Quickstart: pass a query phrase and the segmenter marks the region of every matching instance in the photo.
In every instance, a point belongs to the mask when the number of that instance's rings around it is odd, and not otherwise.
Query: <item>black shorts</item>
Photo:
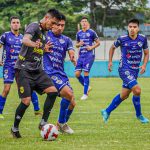
[[[18,93],[20,98],[23,98],[30,97],[33,91],[33,90],[40,94],[43,94],[43,91],[49,87],[54,86],[53,82],[51,80],[47,74],[42,70],[37,72],[29,72],[25,70],[21,70],[23,69],[19,70],[16,70],[15,72],[15,76],[18,88]]]

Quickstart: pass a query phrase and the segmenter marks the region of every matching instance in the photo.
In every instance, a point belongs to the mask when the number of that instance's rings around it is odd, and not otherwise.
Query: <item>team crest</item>
[[[3,71],[5,72],[3,73],[8,74],[8,70],[7,69]]]
[[[138,46],[141,47],[142,47],[142,43],[140,42],[138,42]]]
[[[59,40],[59,42],[62,44],[66,42],[62,39]]]
[[[20,88],[20,93],[24,93],[24,87],[22,85]]]

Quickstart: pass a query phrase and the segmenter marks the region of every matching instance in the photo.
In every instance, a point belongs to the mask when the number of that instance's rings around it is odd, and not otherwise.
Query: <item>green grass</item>
[[[43,150],[56,150],[54,149],[63,150],[128,150],[146,150],[150,149],[150,124],[141,124],[136,118],[134,109],[131,98],[132,95],[124,102],[112,113],[110,118],[108,124],[104,124],[101,117],[100,113],[100,109],[105,108],[111,101],[114,96],[120,92],[121,88],[121,80],[118,78],[92,78],[91,81],[92,90],[87,101],[81,101],[80,98],[82,94],[83,89],[76,79],[70,79],[75,95],[77,103],[76,107],[68,124],[74,129],[75,133],[74,135],[68,135],[60,134],[56,141],[50,142],[42,141],[39,131],[37,127],[40,120],[40,118],[34,116],[33,108],[32,104],[28,109],[20,125],[20,131],[22,135],[23,139],[13,139],[10,133],[10,129],[13,123],[16,108],[20,101],[17,94],[17,89],[15,84],[13,84],[11,91],[8,97],[4,112],[5,119],[0,121],[0,150],[10,150],[8,149],[19,150],[29,149],[36,150],[40,149]],[[142,109],[143,114],[150,119],[150,78],[140,78],[139,82],[142,88],[142,93],[141,97]],[[50,117],[49,122],[56,125],[59,109],[59,105],[60,99],[58,98],[56,102]],[[43,94],[43,96],[39,96],[41,108],[42,108],[45,97]],[[0,91],[2,91],[3,83],[2,78],[0,81]]]

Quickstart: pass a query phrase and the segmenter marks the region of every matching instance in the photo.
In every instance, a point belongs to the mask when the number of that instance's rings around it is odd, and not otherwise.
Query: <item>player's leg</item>
[[[12,85],[8,83],[4,83],[4,88],[2,94],[0,96],[0,119],[4,119],[4,118],[2,114],[3,114],[3,110],[6,102],[6,99],[9,93],[11,86]]]
[[[84,85],[84,79],[82,75],[81,74],[82,71],[83,61],[81,57],[80,56],[77,62],[77,64],[75,68],[75,75],[78,80],[83,87]]]
[[[83,66],[84,76],[84,93],[82,97],[81,96],[81,100],[86,100],[88,98],[89,84],[90,84],[89,73],[94,61],[95,57],[94,55],[90,55],[92,56],[88,56],[87,58],[84,58]]]
[[[133,97],[132,98],[132,102],[133,102],[136,113],[136,116],[138,120],[142,123],[148,123],[149,121],[147,118],[142,115],[141,108],[140,100],[141,90],[140,86],[137,84],[136,85],[132,87]]]
[[[116,95],[113,99],[111,103],[107,108],[102,110],[101,113],[104,121],[106,124],[109,117],[111,112],[117,108],[123,100],[127,99],[129,95],[131,92],[131,90],[127,88],[122,88],[122,90],[120,94]]]
[[[76,70],[75,73],[75,75],[78,80],[81,84],[83,87],[84,85],[84,79],[82,75],[81,76],[81,71],[80,70]]]
[[[51,111],[53,107],[55,101],[58,94],[57,90],[54,86],[54,85],[48,75],[43,71],[42,71],[39,76],[39,80],[37,82],[36,80],[37,87],[38,85],[38,90],[36,91],[39,91],[41,93],[46,93],[47,95],[44,105],[42,118],[39,125],[39,129],[41,129],[43,125],[44,127],[45,123],[46,125]]]
[[[28,78],[26,78],[26,74],[29,74],[26,71],[22,70],[20,71],[16,71],[15,77],[16,75],[16,80],[18,88],[18,92],[20,99],[21,97],[21,102],[18,106],[16,110],[15,116],[14,123],[13,127],[11,128],[11,132],[13,136],[13,137],[17,138],[21,138],[21,136],[19,132],[19,125],[21,121],[21,120],[23,117],[26,110],[30,104],[31,98],[32,88],[31,90],[30,82]]]
[[[88,96],[89,82],[90,82],[89,79],[89,72],[85,71],[84,71],[84,93],[82,97],[81,96],[81,100],[85,100],[89,97]]]
[[[3,72],[4,86],[2,94],[0,96],[0,119],[4,119],[4,116],[2,115],[3,111],[6,101],[6,100],[11,88],[11,84],[13,83],[14,79],[14,69],[9,67],[4,66]]]
[[[16,110],[15,116],[14,123],[13,127],[11,128],[11,132],[14,138],[21,138],[21,136],[19,130],[19,125],[21,121],[21,120],[23,117],[26,110],[30,104],[31,98],[32,97],[24,97],[26,98],[22,98],[21,101],[21,102],[18,106]]]
[[[31,100],[34,108],[34,111],[35,115],[42,115],[42,111],[41,113],[39,103],[38,97],[35,91],[33,91],[31,96]]]
[[[74,109],[75,105],[76,105],[74,96],[72,90],[69,86],[68,87],[67,85],[63,87],[60,92],[61,97],[63,97],[60,104],[60,110],[59,117],[57,125],[61,131],[69,134],[73,134],[75,132],[67,125],[69,124],[66,124],[68,121]]]

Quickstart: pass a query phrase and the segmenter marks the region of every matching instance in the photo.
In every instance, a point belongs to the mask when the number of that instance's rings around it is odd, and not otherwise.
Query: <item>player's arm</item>
[[[79,42],[78,40],[76,43],[76,47],[78,48],[84,45],[84,42],[82,41]]]
[[[74,50],[69,50],[68,52],[70,60],[74,65],[75,67],[76,65],[76,61],[75,54]]]
[[[3,66],[2,58],[0,58],[0,66]],[[0,44],[0,50],[2,48],[2,44]]]
[[[114,53],[114,52],[116,48],[114,45],[115,44],[113,44],[110,49],[109,52],[109,58],[108,69],[111,73],[112,69],[112,60]]]
[[[30,47],[34,47],[38,48],[42,46],[41,44],[43,44],[39,41],[41,40],[38,40],[35,42],[30,39],[32,39],[32,35],[30,34],[25,34],[22,41],[24,45]]]
[[[148,49],[144,50],[144,52],[143,64],[144,65],[140,66],[141,72],[140,70],[140,74],[143,74],[145,72],[147,63],[148,63],[149,57],[149,50]]]
[[[100,41],[101,40],[97,39],[95,40],[95,44],[91,46],[87,46],[86,50],[87,49],[88,50],[92,50],[96,48],[100,45]]]

